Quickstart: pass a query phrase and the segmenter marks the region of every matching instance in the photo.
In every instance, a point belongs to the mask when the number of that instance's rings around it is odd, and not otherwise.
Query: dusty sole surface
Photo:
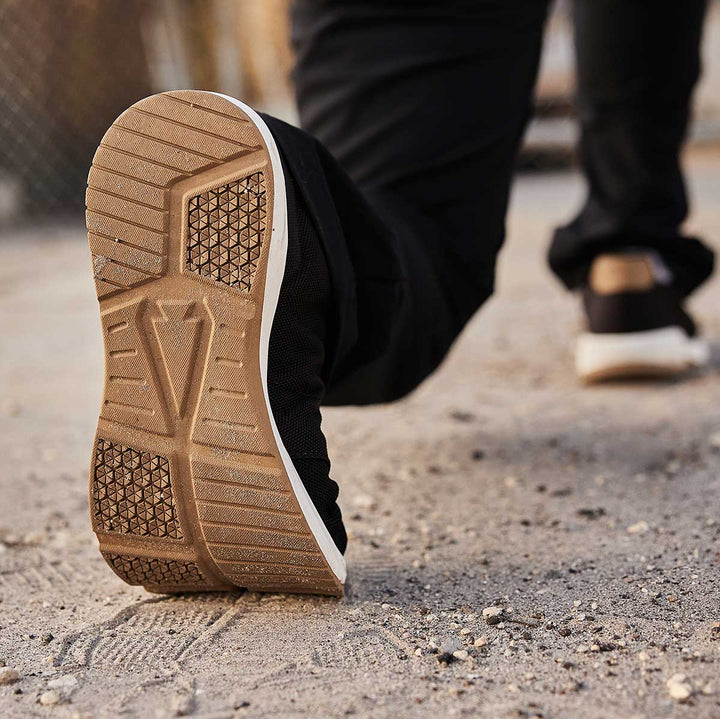
[[[106,133],[94,157],[87,188],[87,224],[105,347],[105,389],[93,452],[90,488],[92,525],[106,561],[124,581],[158,592],[219,590],[237,586],[251,589],[342,594],[342,587],[318,545],[298,501],[273,433],[262,382],[261,321],[269,303],[265,291],[269,273],[283,270],[270,264],[270,245],[281,241],[273,221],[276,196],[270,152],[255,123],[239,107],[221,96],[197,91],[180,91],[148,97],[125,111]]]

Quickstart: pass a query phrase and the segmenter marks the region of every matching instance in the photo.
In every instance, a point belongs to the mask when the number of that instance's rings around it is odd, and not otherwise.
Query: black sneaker
[[[160,592],[213,590],[239,586],[254,590],[342,594],[346,571],[343,556],[346,540],[320,422],[325,321],[330,285],[322,247],[290,178],[285,175],[276,145],[265,122],[242,102],[212,93],[185,91],[152,96],[133,105],[116,120],[98,147],[88,179],[87,222],[105,343],[106,381],[91,470],[91,517],[105,559],[123,580]]]
[[[708,358],[708,347],[698,336],[695,323],[682,306],[681,298],[672,285],[672,277],[660,257],[651,252],[634,251],[625,253],[600,255],[593,261],[586,286],[582,292],[588,328],[578,339],[576,358],[577,374],[586,382],[627,378],[672,376],[706,363]]]

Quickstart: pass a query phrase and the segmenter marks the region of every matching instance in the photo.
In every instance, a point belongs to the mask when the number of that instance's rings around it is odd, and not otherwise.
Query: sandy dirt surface
[[[473,320],[441,371],[406,400],[391,406],[327,411],[325,424],[351,540],[348,556],[350,585],[344,600],[248,594],[162,597],[122,585],[98,555],[87,517],[87,465],[101,391],[101,336],[81,225],[6,232],[0,244],[0,655],[0,716],[5,717],[410,717],[595,718],[720,717],[720,357],[716,346],[711,367],[681,382],[581,388],[573,378],[571,348],[580,321],[576,300],[560,290],[545,268],[542,252],[554,222],[567,218],[583,193],[578,177],[566,174],[523,178],[516,184],[497,297]],[[691,158],[691,182],[696,202],[692,225],[717,242],[720,237],[720,153],[707,151]],[[720,280],[699,292],[693,306],[711,338],[720,337]]]

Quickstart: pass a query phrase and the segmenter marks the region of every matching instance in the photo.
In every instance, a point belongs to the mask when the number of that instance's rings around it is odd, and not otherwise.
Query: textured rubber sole
[[[576,368],[580,379],[587,383],[636,378],[671,377],[708,363],[708,347],[702,339],[689,338],[680,327],[667,327],[661,329],[642,332],[611,334],[601,334],[585,333],[578,338],[576,357]]]
[[[92,460],[90,487],[91,520],[104,557],[121,579],[158,593],[247,588],[253,590],[343,594],[344,564],[304,491],[277,433],[267,399],[266,353],[286,252],[271,251],[286,228],[273,225],[284,210],[284,190],[273,183],[279,167],[256,115],[239,103],[218,95],[197,91],[180,91],[147,97],[124,112],[108,130],[96,152],[87,182],[87,224],[105,345],[105,387]]]

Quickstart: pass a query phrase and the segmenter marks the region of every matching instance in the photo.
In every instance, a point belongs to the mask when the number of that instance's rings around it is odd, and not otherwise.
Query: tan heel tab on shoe
[[[615,294],[625,292],[641,292],[649,290],[655,285],[655,279],[652,262],[650,256],[644,253],[636,254],[606,254],[598,256],[594,261],[591,268],[589,278],[589,284],[592,290],[598,294],[603,295]]]

